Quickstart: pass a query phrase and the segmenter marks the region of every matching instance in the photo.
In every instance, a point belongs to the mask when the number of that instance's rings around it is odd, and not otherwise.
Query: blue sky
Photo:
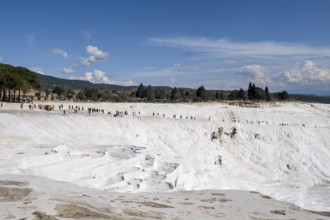
[[[1,0],[0,5],[1,10],[0,17],[0,62],[18,66],[24,66],[41,73],[63,78],[85,79],[97,83],[105,83],[127,85],[146,84],[196,88],[202,84],[208,89],[246,89],[250,81],[261,87],[268,86],[271,92],[286,90],[292,93],[303,93],[325,95],[330,95],[330,1],[324,0],[226,0],[78,0]]]

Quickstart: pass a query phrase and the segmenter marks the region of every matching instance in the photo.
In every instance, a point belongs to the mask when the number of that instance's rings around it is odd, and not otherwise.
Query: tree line
[[[157,101],[164,101],[181,102],[194,101],[198,102],[203,101],[210,101],[233,100],[243,100],[260,101],[283,100],[289,100],[289,94],[285,91],[273,93],[270,93],[267,86],[263,89],[256,86],[250,82],[247,90],[245,91],[241,88],[238,90],[229,91],[215,90],[206,90],[204,86],[200,86],[197,90],[186,88],[174,88],[170,91],[161,90],[157,88],[155,89],[150,85],[146,87],[141,83],[136,90],[135,97],[141,100],[150,102]]]
[[[0,64],[0,101],[20,101],[25,98],[25,94],[34,88],[40,88],[40,84],[37,77],[37,74],[23,67],[15,67],[10,65],[4,64]]]
[[[75,99],[85,101],[101,101],[124,102],[196,102],[211,101],[234,100],[268,101],[275,100],[289,100],[290,97],[286,91],[274,93],[270,93],[267,85],[264,89],[255,86],[255,84],[250,83],[248,88],[245,92],[241,87],[239,90],[226,91],[216,90],[206,90],[203,85],[196,90],[188,88],[178,88],[176,87],[170,90],[161,89],[150,85],[146,86],[140,83],[135,92],[121,92],[105,90],[99,90],[95,88],[86,88],[81,91],[77,91],[66,89],[63,85],[57,86],[52,90],[46,90],[46,96],[50,93],[57,94],[59,99]]]

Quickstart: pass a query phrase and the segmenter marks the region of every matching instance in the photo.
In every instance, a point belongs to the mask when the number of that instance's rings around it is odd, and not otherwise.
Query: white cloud
[[[85,49],[86,53],[91,56],[85,58],[81,58],[80,60],[80,64],[84,66],[89,66],[94,63],[98,60],[102,60],[106,59],[109,55],[108,53],[101,50],[98,47],[89,45]]]
[[[105,72],[95,69],[97,70],[95,70],[91,72],[86,72],[84,76],[83,75],[83,79],[84,79],[91,82],[96,83],[109,83],[110,81],[107,76]]]
[[[240,68],[240,72],[246,73],[244,72],[253,73],[259,75],[263,75],[265,71],[265,68],[263,66],[256,64],[252,64],[254,65],[245,65],[241,67]]]
[[[55,48],[51,50],[51,54],[52,53],[60,55],[65,58],[68,58],[68,53],[63,50],[59,48]]]
[[[105,59],[110,55],[106,52],[102,51],[97,48],[99,47],[94,46],[90,46],[90,45],[85,48],[87,54],[88,54],[96,58],[97,59]]]
[[[94,71],[90,72],[86,72],[83,77],[80,78],[81,80],[85,80],[89,81],[93,83],[100,83],[109,84],[122,85],[126,86],[135,85],[135,83],[134,82],[130,80],[124,81],[120,81],[110,80],[105,72],[104,72],[100,70],[95,69]]]
[[[3,60],[3,57],[1,55],[0,57],[0,62],[4,61]]]
[[[75,70],[70,67],[68,68],[63,68],[62,72],[66,74],[71,74],[75,73]]]
[[[296,66],[287,71],[283,71],[282,75],[288,82],[306,85],[315,83],[326,82],[330,82],[330,69],[319,67],[310,60],[306,60],[303,64],[299,63],[296,64]]]
[[[46,75],[46,73],[45,73],[43,68],[39,67],[32,67],[31,70],[37,73],[44,75]]]
[[[282,56],[326,56],[330,55],[330,46],[312,46],[301,44],[297,44],[281,42],[266,41],[252,42],[237,42],[224,38],[218,40],[205,38],[179,37],[181,38],[152,38],[148,41],[157,45],[179,48],[196,52],[210,54],[214,56],[221,57],[237,56],[248,57],[261,57],[266,58]]]
[[[258,84],[260,84],[264,85],[271,82],[271,79],[267,76],[266,72],[266,68],[262,66],[257,64],[252,64],[254,65],[245,65],[239,68],[239,71],[240,75],[247,76],[249,77],[250,81],[252,81]]]
[[[128,86],[132,86],[137,84],[133,82],[135,81],[130,80],[126,80],[124,81],[115,81],[115,84],[117,85]]]
[[[80,60],[80,64],[84,66],[91,66],[91,63],[92,65],[95,61],[96,63],[96,61],[95,57],[91,56],[87,58],[81,58]]]

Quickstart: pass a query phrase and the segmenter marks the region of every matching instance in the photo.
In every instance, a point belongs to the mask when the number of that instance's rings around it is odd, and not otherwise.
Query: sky
[[[299,93],[325,95],[330,95],[330,1],[324,0],[172,0],[0,0],[0,62],[17,66],[23,66],[39,73],[62,78],[88,80],[95,83],[105,83],[123,85],[150,85],[197,88],[202,85],[207,89],[247,89],[250,81],[262,89],[267,85],[271,93],[285,90],[291,93]]]

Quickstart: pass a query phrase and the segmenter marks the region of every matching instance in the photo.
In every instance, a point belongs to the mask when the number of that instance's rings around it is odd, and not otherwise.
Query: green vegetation
[[[38,80],[37,74],[23,67],[15,67],[10,65],[4,64],[0,64],[0,101],[20,101],[25,98],[26,93],[30,91],[30,89],[39,88],[40,84]]]
[[[196,92],[196,96],[198,101],[207,101],[208,99],[207,93],[203,85],[202,86],[198,88]]]

